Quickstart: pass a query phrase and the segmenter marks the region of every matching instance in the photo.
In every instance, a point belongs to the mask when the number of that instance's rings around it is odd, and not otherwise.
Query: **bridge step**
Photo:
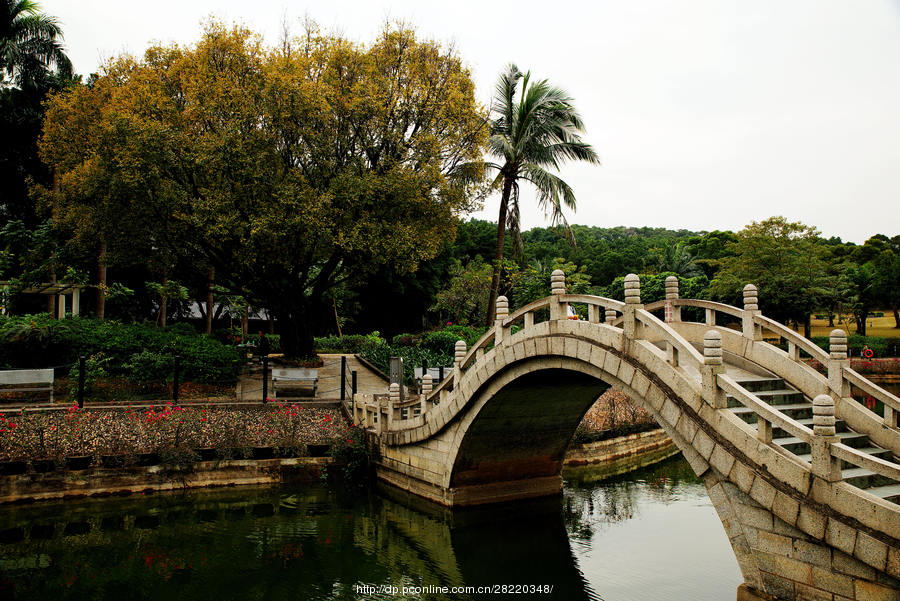
[[[855,448],[868,443],[868,436],[852,431],[837,432],[837,435],[841,440],[842,443]],[[804,446],[808,451],[809,445],[799,438],[790,436],[792,437],[775,437],[773,440],[774,443],[797,455],[797,450],[792,450],[791,447]]]
[[[804,402],[802,403],[797,403],[781,405],[773,405],[773,407],[777,407],[778,410],[784,412],[806,410],[811,410],[813,406],[810,402]],[[732,413],[741,417],[747,416],[751,416],[755,417],[757,414],[751,409],[742,405],[739,407],[733,408]]]
[[[859,447],[856,449],[872,456],[882,457],[886,459],[890,459],[891,451],[875,446],[867,446],[865,447]],[[811,453],[808,453],[796,456],[808,462],[811,462]],[[847,466],[845,472],[851,469],[858,469],[854,467],[848,467],[854,465],[847,462],[842,462],[842,466]]]
[[[883,499],[897,503],[900,503],[900,484],[890,484],[888,485],[878,486],[866,489],[867,492]]]
[[[804,417],[802,418],[792,418],[798,423],[812,429],[814,424],[813,421],[813,417]],[[838,435],[848,431],[848,427],[843,420],[835,420],[835,427]],[[784,430],[775,426],[773,428],[774,438],[780,438],[784,437],[789,433]]]
[[[897,484],[894,480],[880,475],[870,470],[864,468],[855,467],[842,470],[842,479],[849,484],[861,489],[868,490],[875,488]]]
[[[761,392],[781,389],[785,389],[785,383],[783,379],[775,377],[744,377],[739,382],[743,387],[752,392]]]
[[[805,399],[804,395],[797,390],[778,390],[753,392],[759,399],[769,404],[780,408],[784,405],[789,404],[795,404]],[[727,396],[728,407],[733,408],[743,407],[742,403],[733,397]]]

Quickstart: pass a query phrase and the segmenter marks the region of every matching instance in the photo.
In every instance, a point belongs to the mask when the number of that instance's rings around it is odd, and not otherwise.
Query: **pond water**
[[[320,485],[167,494],[3,508],[0,512],[0,599],[252,600],[469,599],[500,598],[504,595],[443,592],[437,587],[524,585],[553,587],[551,592],[515,595],[519,598],[617,601],[679,599],[731,601],[742,579],[725,533],[703,488],[680,456],[624,476],[593,483],[590,470],[569,473],[563,498],[452,512],[386,491],[346,491]],[[410,589],[427,586],[426,593]]]

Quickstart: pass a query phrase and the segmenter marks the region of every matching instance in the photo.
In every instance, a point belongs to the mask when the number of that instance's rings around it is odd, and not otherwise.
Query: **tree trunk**
[[[311,305],[307,305],[308,300],[303,298],[303,302],[295,303],[289,306],[276,307],[273,312],[278,321],[281,341],[281,350],[287,358],[298,358],[309,357],[315,354],[314,332],[310,326],[313,317],[310,311]]]
[[[895,321],[895,328],[900,328],[900,311],[898,311],[898,307],[895,303],[892,307],[893,312]]]
[[[97,278],[98,286],[96,300],[96,318],[102,321],[105,317],[105,304],[106,298],[105,293],[107,286],[107,266],[106,261],[107,249],[105,240],[101,238],[99,246],[97,269]]]
[[[811,314],[807,313],[804,319],[804,335],[807,339],[811,339]]]
[[[165,293],[161,294],[160,317],[160,323],[162,328],[165,329],[167,324],[167,305]],[[167,281],[167,270],[168,269],[164,268],[162,280],[163,287],[165,288]]]
[[[249,305],[246,305],[243,311],[241,322],[241,332],[242,340],[245,341],[248,333],[249,311]]]
[[[856,316],[857,324],[857,334],[862,336],[866,336],[867,319],[868,315],[868,311],[864,311],[860,313]]]
[[[47,300],[47,310],[51,318],[57,318],[57,295],[53,294],[49,294]],[[56,284],[57,282],[55,267],[51,262],[50,269],[50,278],[51,284]]]
[[[212,330],[213,318],[213,292],[215,273],[215,268],[210,266],[208,274],[207,306],[206,317],[206,334],[210,335]]]
[[[494,324],[496,299],[499,294],[500,272],[500,264],[503,258],[503,254],[505,238],[505,228],[507,216],[508,205],[513,183],[513,178],[505,175],[504,180],[499,214],[497,228],[497,243],[495,253],[495,258],[493,268],[492,281],[488,301],[486,326],[489,327]]]

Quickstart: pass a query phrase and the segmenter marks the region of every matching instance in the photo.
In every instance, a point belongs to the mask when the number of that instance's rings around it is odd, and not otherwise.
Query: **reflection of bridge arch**
[[[745,289],[745,309],[677,298],[677,281],[667,283],[667,301],[643,307],[636,275],[626,279],[626,303],[597,297],[565,294],[561,275],[554,278],[554,295],[525,307],[509,317],[503,297],[498,300],[497,323],[471,350],[458,346],[455,372],[433,390],[413,399],[356,397],[354,414],[379,434],[377,475],[382,480],[446,505],[470,505],[559,493],[561,488],[560,469],[566,444],[585,411],[608,384],[621,389],[648,410],[673,439],[706,486],[731,542],[748,586],[779,598],[792,599],[819,593],[860,599],[873,590],[895,595],[900,571],[900,474],[900,432],[897,427],[900,400],[848,369],[845,340],[835,333],[830,355],[758,312],[755,287]],[[850,397],[851,384],[878,398],[884,405],[883,417],[873,413]],[[683,322],[679,316],[682,306],[705,310],[706,323]],[[588,321],[566,320],[568,304],[588,305]],[[762,340],[763,329],[787,339],[787,352]],[[827,367],[827,378],[799,359],[801,350]],[[740,325],[740,332],[717,324],[717,314]],[[666,323],[649,312],[664,308]],[[538,317],[549,312],[550,319],[536,323]]]

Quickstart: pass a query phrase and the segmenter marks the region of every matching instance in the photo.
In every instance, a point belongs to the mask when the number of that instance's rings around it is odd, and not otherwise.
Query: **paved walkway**
[[[304,393],[301,389],[290,389],[288,396],[278,398],[284,399],[310,401],[331,402],[340,400],[340,382],[341,358],[346,357],[347,363],[346,372],[347,376],[346,399],[350,400],[350,373],[357,371],[357,392],[366,394],[387,393],[389,381],[352,354],[319,354],[325,364],[318,369],[319,380],[317,394],[313,398],[311,388]],[[253,372],[241,376],[236,388],[236,399],[246,401],[262,399],[262,375],[261,368],[254,368]],[[268,389],[269,398],[273,398],[271,380]]]

